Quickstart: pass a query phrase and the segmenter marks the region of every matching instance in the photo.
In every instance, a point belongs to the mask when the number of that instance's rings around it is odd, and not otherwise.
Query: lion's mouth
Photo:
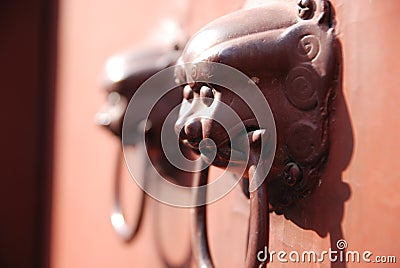
[[[203,137],[196,140],[190,140],[190,142],[186,139],[182,141],[184,145],[188,146],[190,148],[197,154],[202,156],[207,161],[218,167],[225,167],[229,164],[234,165],[240,165],[248,161],[249,145],[248,134],[260,128],[255,123],[255,119],[250,119],[242,122],[227,132],[232,134],[229,136],[228,134],[216,144],[209,145],[203,142],[203,139],[208,139]]]

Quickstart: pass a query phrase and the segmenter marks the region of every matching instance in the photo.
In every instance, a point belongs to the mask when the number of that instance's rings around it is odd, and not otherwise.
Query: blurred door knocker
[[[173,65],[181,53],[181,50],[187,38],[182,29],[173,21],[165,20],[161,26],[159,32],[156,32],[144,42],[130,51],[113,56],[107,62],[105,66],[105,78],[103,84],[107,94],[107,101],[103,108],[96,114],[95,119],[97,124],[104,127],[110,131],[121,140],[123,120],[129,101],[141,84],[153,75],[163,69]],[[126,220],[123,212],[120,199],[121,175],[122,164],[124,161],[122,149],[118,151],[116,159],[114,185],[114,200],[113,209],[111,215],[111,222],[115,231],[122,240],[129,242],[136,236],[141,226],[145,205],[145,192],[141,191],[138,216],[135,224],[129,225]],[[125,147],[131,147],[138,151],[142,158],[143,166],[142,172],[143,176],[149,176],[149,164],[144,155],[146,152],[142,145],[136,140],[126,140],[123,145]],[[151,136],[156,136],[155,141],[159,135],[158,129],[161,128],[156,124],[161,124],[157,118],[153,117],[148,119],[142,118],[137,130],[145,124],[147,134]],[[161,102],[162,111],[169,111],[180,102],[181,98],[177,90]],[[149,151],[154,152],[155,160],[164,163],[163,154],[158,145],[150,140],[146,144]],[[169,177],[179,180],[182,175],[173,173],[176,172],[168,166],[160,165],[160,169],[167,168],[163,171]]]

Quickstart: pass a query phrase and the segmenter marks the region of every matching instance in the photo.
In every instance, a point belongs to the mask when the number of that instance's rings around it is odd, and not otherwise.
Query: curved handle
[[[258,253],[268,247],[269,235],[269,218],[268,205],[267,184],[265,179],[264,181],[256,191],[250,192],[250,210],[248,243],[245,264],[245,268],[266,267],[266,263],[258,259]],[[207,226],[206,205],[194,207],[192,214],[192,244],[195,261],[198,267],[205,268],[211,268],[215,267],[210,252],[208,239]],[[209,169],[207,168],[198,173],[197,186],[201,186],[207,184],[208,180]],[[199,201],[205,201],[206,195],[206,191],[198,191],[195,198]],[[252,180],[254,179],[256,167],[252,165],[249,169],[249,179]]]
[[[259,252],[268,249],[269,237],[269,216],[268,203],[269,205],[266,179],[262,184],[258,187],[256,191],[250,192],[250,208],[249,231],[249,238],[246,257],[245,266],[246,268],[261,267],[266,267],[266,263],[258,259]],[[249,177],[250,181],[254,180],[256,175],[255,171],[257,166],[251,166],[249,170]]]
[[[133,240],[139,232],[141,225],[144,213],[146,196],[144,191],[141,190],[141,192],[138,216],[135,224],[131,226],[127,224],[121,205],[120,196],[121,177],[121,172],[123,161],[123,155],[122,151],[118,152],[117,159],[115,167],[114,192],[113,209],[110,217],[112,225],[115,231],[125,242],[129,242]]]
[[[214,267],[214,266],[210,252],[208,240],[207,227],[206,205],[201,205],[193,208],[192,213],[192,243],[193,253],[197,266],[203,268],[210,268]],[[198,173],[197,182],[197,186],[207,185],[208,180],[209,166]],[[200,203],[204,203],[206,196],[206,187],[204,191],[197,191],[195,196],[196,200]]]

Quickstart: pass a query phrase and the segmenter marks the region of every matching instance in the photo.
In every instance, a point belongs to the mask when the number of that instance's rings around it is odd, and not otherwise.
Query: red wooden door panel
[[[122,243],[113,232],[109,219],[112,201],[112,184],[115,152],[120,149],[119,141],[94,124],[92,118],[104,101],[105,96],[100,87],[100,74],[105,60],[116,52],[130,47],[142,40],[158,20],[166,16],[175,16],[185,24],[190,35],[206,23],[241,6],[241,1],[127,1],[65,1],[60,1],[60,8],[55,135],[55,156],[52,221],[51,267],[164,267],[165,257],[171,265],[185,264],[189,250],[189,210],[168,207],[151,200],[147,205],[143,228],[135,241],[127,245]],[[341,42],[343,70],[342,86],[335,100],[336,109],[333,121],[331,155],[321,184],[312,195],[295,206],[287,217],[271,214],[270,250],[279,251],[335,250],[338,239],[346,239],[348,250],[371,251],[373,256],[394,255],[400,261],[400,249],[398,224],[400,201],[400,173],[397,169],[398,161],[397,153],[400,149],[399,110],[400,94],[396,87],[400,82],[399,46],[400,38],[396,31],[400,3],[394,0],[372,1],[355,1],[331,0],[336,12],[338,36]],[[242,267],[245,253],[248,210],[248,201],[238,188],[210,207],[208,221],[211,250],[217,267]],[[124,174],[123,202],[133,218],[139,188]],[[330,263],[326,258],[324,263],[296,263],[296,267],[366,267],[365,263]],[[269,267],[294,266],[295,264],[284,264],[275,259]],[[370,267],[396,267],[396,264],[375,264]],[[213,177],[221,171],[213,169]],[[296,4],[296,0],[284,0]]]

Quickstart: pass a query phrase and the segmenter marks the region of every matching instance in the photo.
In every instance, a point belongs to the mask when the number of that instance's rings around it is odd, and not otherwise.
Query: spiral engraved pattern
[[[320,146],[319,142],[318,135],[317,127],[309,122],[300,122],[293,125],[289,132],[287,143],[287,147],[290,155],[300,163],[307,163],[313,160],[315,153],[319,150]]]
[[[321,46],[320,41],[316,36],[312,35],[307,35],[303,37],[299,41],[298,45],[298,49],[301,56],[305,56],[311,61],[312,61],[317,58],[320,52]]]
[[[303,66],[295,67],[289,73],[286,80],[285,92],[286,96],[291,103],[297,108],[303,110],[308,110],[312,109],[316,107],[318,103],[317,92],[317,84],[316,77],[318,77],[312,69],[306,65]]]

